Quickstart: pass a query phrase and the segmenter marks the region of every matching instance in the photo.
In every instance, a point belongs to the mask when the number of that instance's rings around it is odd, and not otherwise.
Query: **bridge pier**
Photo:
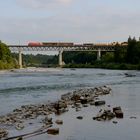
[[[97,60],[101,60],[101,51],[102,50],[98,49],[97,54]]]
[[[22,51],[20,47],[19,52],[19,67],[21,70],[22,66]]]
[[[63,66],[63,58],[62,53],[63,55],[63,50],[60,50],[59,53],[59,65],[60,67]]]

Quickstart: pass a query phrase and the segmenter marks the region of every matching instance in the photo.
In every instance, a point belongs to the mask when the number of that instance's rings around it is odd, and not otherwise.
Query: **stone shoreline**
[[[27,120],[29,121],[35,119],[36,119],[41,116],[41,120],[40,121],[42,124],[42,128],[46,128],[47,127],[47,131],[45,131],[49,134],[58,134],[59,132],[59,128],[54,128],[52,127],[54,123],[58,125],[63,125],[63,120],[57,120],[53,121],[51,115],[54,114],[60,115],[65,112],[67,112],[70,108],[74,108],[76,112],[77,111],[79,111],[83,107],[88,107],[89,105],[100,106],[105,104],[106,102],[103,100],[99,100],[99,96],[107,95],[111,93],[111,88],[107,86],[103,86],[101,87],[89,88],[85,89],[81,89],[70,92],[61,96],[61,99],[55,102],[45,103],[47,104],[29,105],[25,105],[13,110],[12,112],[3,116],[0,116],[0,127],[5,125],[5,127],[0,129],[0,139],[8,137],[8,129],[4,129],[10,125],[13,129],[20,130],[24,129],[26,127],[24,124]],[[123,113],[120,107],[116,107],[112,109],[114,110],[100,110],[98,115],[97,116],[93,116],[93,120],[102,121],[110,120],[114,118],[115,117],[119,118],[123,118]],[[82,119],[83,117],[81,116],[77,116],[77,119]],[[51,126],[51,128],[49,128],[46,126]]]

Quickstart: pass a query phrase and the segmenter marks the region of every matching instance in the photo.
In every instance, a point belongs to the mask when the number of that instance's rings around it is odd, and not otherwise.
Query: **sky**
[[[8,44],[27,44],[31,41],[40,42],[52,42],[50,41],[59,42],[90,43],[105,43],[117,41],[121,42],[126,41],[129,36],[135,36],[137,39],[140,35],[140,0],[0,0],[0,40]]]

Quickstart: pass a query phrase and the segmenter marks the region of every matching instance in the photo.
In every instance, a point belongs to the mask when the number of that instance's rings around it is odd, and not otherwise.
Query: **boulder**
[[[121,107],[120,106],[118,107],[114,107],[113,110],[114,114],[115,112],[116,118],[123,118],[123,113]]]
[[[116,107],[114,107],[113,110],[114,113],[116,110],[122,110],[120,106]]]
[[[137,117],[133,116],[131,116],[130,119],[137,119]]]
[[[87,99],[85,97],[81,96],[80,98],[81,104],[87,104]]]
[[[62,125],[63,124],[63,120],[56,120],[55,123],[59,125]]]
[[[95,101],[95,106],[105,105],[105,101]]]
[[[123,118],[123,112],[121,110],[117,110],[114,112],[116,116],[116,118]]]
[[[115,121],[111,121],[115,124],[119,123],[116,121]]]
[[[88,107],[88,104],[83,104],[83,107]]]
[[[84,118],[82,116],[78,116],[77,119],[82,120]]]
[[[48,134],[55,135],[59,134],[59,128],[49,128],[47,131]]]

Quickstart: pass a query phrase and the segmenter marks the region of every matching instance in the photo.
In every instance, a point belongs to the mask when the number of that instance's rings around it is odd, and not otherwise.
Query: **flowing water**
[[[18,108],[22,105],[29,104],[33,104],[44,103],[49,100],[54,101],[60,98],[62,94],[72,91],[76,89],[93,87],[105,85],[109,85],[112,90],[112,94],[103,97],[106,101],[108,105],[115,106],[121,106],[124,113],[124,119],[115,120],[119,122],[117,124],[113,124],[112,121],[104,122],[97,122],[91,118],[97,115],[97,112],[101,109],[93,106],[87,108],[83,108],[81,112],[76,112],[72,110],[58,117],[64,121],[64,125],[59,126],[60,130],[60,134],[56,136],[53,136],[45,134],[31,138],[30,140],[79,140],[126,140],[140,140],[140,71],[130,71],[112,70],[90,69],[24,69],[8,72],[0,72],[0,115],[3,115],[11,111],[16,108]],[[77,120],[75,117],[79,115],[85,116],[83,120]],[[135,119],[130,119],[131,115],[137,118]],[[127,72],[130,75],[126,75]]]

